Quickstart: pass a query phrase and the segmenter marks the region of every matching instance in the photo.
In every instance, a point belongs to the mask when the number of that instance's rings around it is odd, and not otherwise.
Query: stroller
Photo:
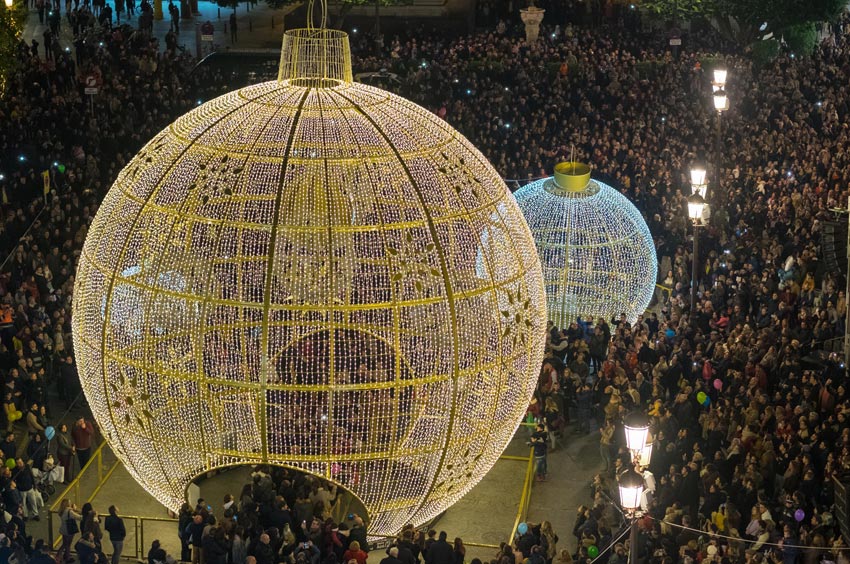
[[[35,478],[35,488],[39,491],[45,504],[55,492],[54,482],[58,481],[60,482],[64,480],[64,467],[57,465],[54,460],[52,454],[45,459],[43,469],[33,468],[33,475]]]

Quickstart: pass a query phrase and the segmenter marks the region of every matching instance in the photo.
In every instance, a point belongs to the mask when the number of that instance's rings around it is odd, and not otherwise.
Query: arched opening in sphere
[[[279,498],[283,498],[292,514],[293,522],[293,534],[298,534],[295,528],[300,527],[299,515],[318,518],[322,521],[330,517],[337,525],[344,522],[350,529],[354,516],[359,516],[368,531],[369,519],[368,508],[356,494],[335,479],[334,473],[329,477],[284,464],[264,464],[237,463],[221,465],[194,477],[186,487],[185,498],[190,508],[203,507],[219,520],[237,515],[234,525],[249,529],[262,524],[263,519],[259,514],[269,509]],[[233,497],[233,509],[225,508],[224,502],[226,493]],[[246,506],[243,495],[248,491],[252,502]],[[329,505],[318,503],[317,499],[332,498]],[[316,493],[323,488],[328,494]],[[305,520],[309,530],[310,518]]]

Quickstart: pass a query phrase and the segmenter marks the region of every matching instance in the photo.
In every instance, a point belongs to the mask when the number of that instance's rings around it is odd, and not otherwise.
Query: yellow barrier
[[[526,521],[527,517],[530,500],[533,481],[534,469],[534,464],[533,447],[529,453],[526,473],[516,518],[508,542],[512,542],[516,535],[517,530],[520,523]]]
[[[105,471],[104,456],[106,452],[111,453],[105,441],[99,445],[86,465],[50,507],[48,513],[49,542],[56,550],[61,545],[61,535],[54,534],[55,518],[63,499],[68,498],[78,506],[93,500],[120,463],[117,459],[110,461],[108,467]],[[508,541],[511,542],[515,537],[519,524],[527,519],[533,481],[534,467],[533,449],[530,449],[528,456],[502,455],[499,459],[527,462],[526,471],[516,517]],[[173,518],[146,517],[134,515],[119,515],[126,522],[131,521],[135,527],[134,542],[134,559],[145,559],[145,523],[173,523],[176,531],[178,520]],[[81,482],[89,476],[96,469],[96,484],[81,504]],[[488,543],[464,542],[465,546],[498,550],[500,545]],[[387,535],[373,535],[385,538],[394,538]],[[121,555],[127,559],[127,554]]]
[[[108,448],[107,444],[104,440],[95,450],[87,463],[56,500],[49,508],[48,515],[49,542],[56,550],[61,542],[61,536],[54,535],[54,514],[58,514],[59,508],[63,499],[67,498],[79,507],[83,504],[91,501],[97,494],[118,466],[119,462],[117,458],[109,462],[109,467],[104,472],[104,451],[112,452]],[[95,484],[90,493],[85,496],[85,501],[81,501],[81,484],[84,479],[88,479],[95,477]],[[91,474],[95,468],[96,475]]]
[[[500,456],[499,460],[506,460],[527,462],[525,477],[515,520],[514,524],[507,542],[511,543],[515,537],[519,524],[527,520],[534,475],[534,465],[533,448],[531,448],[528,457],[512,455],[504,455]],[[498,550],[500,546],[495,544],[487,543],[468,542],[464,539],[464,545],[468,547],[483,548]],[[396,538],[390,535],[373,535],[380,537],[389,539]]]

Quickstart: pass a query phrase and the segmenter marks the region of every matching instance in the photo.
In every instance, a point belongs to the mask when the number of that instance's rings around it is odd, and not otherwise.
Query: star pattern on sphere
[[[456,486],[466,483],[473,473],[474,467],[484,453],[479,453],[473,457],[470,448],[467,448],[464,454],[457,460],[446,464],[442,473],[443,479],[436,484],[435,488],[449,494],[453,491]]]
[[[147,422],[154,418],[149,408],[150,395],[140,388],[138,378],[134,376],[127,378],[122,368],[118,373],[119,383],[110,383],[114,400],[111,405],[112,408],[123,412],[123,420],[125,424],[137,424],[141,429],[145,427]]]
[[[514,347],[527,345],[530,336],[530,332],[534,325],[532,320],[535,313],[530,297],[523,295],[522,287],[518,287],[516,292],[506,291],[507,302],[507,307],[501,311],[503,322],[506,324],[502,334],[502,338],[508,338]]]
[[[482,183],[472,172],[467,165],[464,157],[451,157],[445,152],[440,152],[442,163],[437,170],[445,176],[458,196],[462,196],[463,192],[468,192],[475,200],[479,199]]]
[[[430,257],[437,247],[433,242],[428,243],[423,247],[418,247],[411,232],[409,230],[398,246],[387,246],[386,250],[390,256],[394,257],[398,270],[391,276],[394,283],[407,279],[411,279],[417,291],[421,292],[425,287],[430,277],[440,276],[440,271],[431,264]]]
[[[200,197],[202,204],[206,204],[214,197],[229,196],[233,194],[232,186],[244,168],[244,162],[235,162],[226,154],[219,157],[213,157],[206,162],[198,165],[199,172],[194,182],[189,185],[189,190],[200,189],[201,193]]]

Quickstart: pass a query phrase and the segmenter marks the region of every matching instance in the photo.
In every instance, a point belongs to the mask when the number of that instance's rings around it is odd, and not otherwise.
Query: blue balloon
[[[525,535],[528,531],[528,527],[527,523],[523,522],[518,525],[518,526],[517,530],[520,535]]]
[[[55,428],[52,426],[47,426],[45,429],[45,436],[48,441],[53,439],[55,436]]]
[[[709,407],[711,403],[711,398],[707,396],[703,403],[703,406],[708,407]]]

